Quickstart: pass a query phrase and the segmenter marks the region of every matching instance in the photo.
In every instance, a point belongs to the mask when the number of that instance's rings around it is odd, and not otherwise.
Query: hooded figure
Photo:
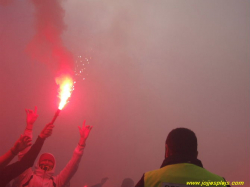
[[[83,150],[86,144],[85,143],[90,131],[92,128],[92,126],[86,126],[85,128],[85,121],[84,121],[82,129],[80,126],[79,129],[80,135],[80,139],[77,146],[74,151],[73,155],[71,159],[61,172],[58,175],[54,176],[55,169],[56,165],[56,163],[55,159],[53,155],[49,153],[45,153],[41,155],[37,163],[36,163],[34,171],[33,171],[31,167],[21,174],[14,182],[12,186],[13,187],[68,187],[69,185],[70,180],[73,176],[77,170],[82,156],[83,154]],[[20,160],[26,152],[28,150],[21,152],[18,155]],[[26,127],[25,134],[31,136],[33,135],[32,134],[28,132]]]
[[[38,185],[45,186],[51,186],[51,183],[54,183],[54,178],[53,177],[55,170],[56,163],[53,155],[49,153],[45,153],[41,155],[38,162],[36,163],[35,167],[34,174],[31,180],[26,182],[26,187],[28,184],[29,183],[34,186],[40,186]],[[52,185],[55,186],[54,184]]]
[[[45,153],[41,155],[38,162],[36,163],[34,172],[31,175],[27,175],[26,179],[29,176],[29,179],[21,186],[56,186],[52,183],[54,183],[54,179],[53,177],[55,169],[56,163],[55,164],[55,159],[53,155],[49,153]],[[25,173],[21,174],[24,175]],[[21,177],[20,175],[19,179]]]
[[[13,187],[63,187],[70,186],[69,183],[70,180],[73,176],[77,170],[80,161],[83,153],[83,148],[85,148],[78,145],[74,152],[73,156],[66,166],[58,175],[54,176],[56,166],[56,162],[54,157],[53,155],[49,153],[45,153],[41,155],[38,162],[36,163],[34,171],[30,168],[28,169],[19,176],[14,182],[12,186]]]

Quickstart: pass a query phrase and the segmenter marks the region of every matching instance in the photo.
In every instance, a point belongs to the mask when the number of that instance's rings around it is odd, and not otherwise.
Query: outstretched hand
[[[79,126],[78,126],[81,138],[81,140],[82,138],[85,142],[88,137],[90,132],[93,127],[94,126],[88,126],[90,125],[86,126],[85,125],[86,120],[84,120],[82,127],[82,128]]]
[[[31,138],[27,136],[23,135],[21,135],[19,139],[15,142],[13,149],[12,147],[12,151],[15,155],[16,154],[21,151],[25,149],[26,147],[31,146]]]
[[[37,112],[37,108],[36,105],[34,111],[30,109],[25,109],[26,115],[26,119],[27,125],[33,125],[37,118],[38,117]]]
[[[53,131],[54,125],[52,123],[48,123],[41,132],[39,136],[42,138],[46,138],[50,136],[52,133],[52,129]]]

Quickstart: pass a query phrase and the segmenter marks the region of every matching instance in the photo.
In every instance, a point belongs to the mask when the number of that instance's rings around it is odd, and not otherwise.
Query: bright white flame
[[[58,109],[62,110],[64,106],[65,106],[68,101],[68,100],[71,95],[73,87],[73,82],[74,82],[72,77],[69,75],[61,75],[61,76],[56,78],[56,82],[59,86],[60,87],[59,89],[59,93],[58,97],[59,97],[61,101],[60,102]]]

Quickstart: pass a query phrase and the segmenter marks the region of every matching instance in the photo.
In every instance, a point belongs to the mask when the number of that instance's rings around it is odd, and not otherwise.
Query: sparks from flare
[[[90,65],[91,59],[92,61],[91,55],[90,57],[86,57],[81,55],[78,55],[76,60],[75,63],[75,68],[74,73],[75,71],[75,76],[76,80],[86,80],[86,78],[88,75],[88,69]]]

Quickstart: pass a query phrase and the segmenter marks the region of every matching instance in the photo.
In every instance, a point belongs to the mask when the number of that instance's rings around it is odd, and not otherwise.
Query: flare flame
[[[72,77],[69,75],[62,75],[56,78],[56,82],[59,86],[59,93],[58,97],[60,98],[60,101],[58,109],[61,110],[62,110],[67,103],[69,98],[70,98],[71,94],[73,90],[73,86],[74,82]]]

